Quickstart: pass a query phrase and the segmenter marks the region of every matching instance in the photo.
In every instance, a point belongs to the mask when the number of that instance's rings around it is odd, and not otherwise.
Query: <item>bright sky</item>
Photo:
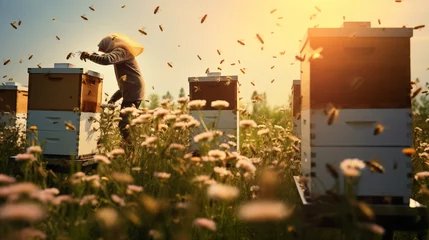
[[[44,67],[53,67],[54,63],[68,62],[80,67],[105,74],[104,91],[111,94],[117,89],[113,66],[101,66],[89,61],[85,63],[78,59],[78,55],[69,60],[65,59],[69,52],[86,51],[97,51],[97,44],[105,35],[116,32],[120,32],[140,42],[146,49],[138,59],[147,87],[147,96],[152,93],[163,95],[169,90],[176,98],[182,86],[188,94],[188,77],[205,76],[205,70],[218,71],[217,66],[222,68],[222,75],[238,75],[241,83],[241,96],[248,102],[253,91],[267,92],[269,104],[278,106],[287,105],[292,82],[300,76],[299,64],[294,56],[299,53],[299,43],[308,28],[318,24],[320,28],[327,27],[341,27],[344,15],[347,21],[370,21],[373,27],[412,27],[423,24],[428,27],[415,31],[411,42],[411,53],[412,79],[419,78],[424,81],[429,81],[429,30],[428,0],[404,0],[400,3],[390,0],[144,0],[0,0],[0,61],[11,60],[6,66],[0,65],[0,76],[9,75],[2,82],[11,77],[16,81],[26,85],[28,81],[27,68],[36,68],[39,63]],[[263,51],[255,34],[260,34],[265,42]],[[22,19],[22,25],[15,29],[9,24]],[[143,35],[137,30],[144,27],[148,35]],[[199,23],[204,14],[208,15],[204,23]],[[317,17],[310,21],[309,16],[317,12]],[[155,15],[154,9],[160,5],[160,11]],[[241,40],[247,45],[241,46],[236,40]],[[246,74],[240,73],[240,68],[246,68]],[[90,20],[86,21],[80,17],[84,14]],[[168,67],[167,62],[172,62],[173,68]],[[217,53],[217,48],[222,52],[221,57]],[[281,51],[286,51],[286,55],[280,56]],[[159,28],[160,23],[164,29],[162,33]],[[88,9],[92,5],[96,11]],[[222,59],[226,59],[223,64],[219,64]],[[322,10],[320,14],[315,6]],[[197,59],[197,55],[201,56],[202,60]],[[28,60],[30,54],[35,56]],[[277,9],[274,13],[270,13],[273,9]],[[380,18],[381,25],[377,25]],[[18,62],[23,59],[22,65]]]

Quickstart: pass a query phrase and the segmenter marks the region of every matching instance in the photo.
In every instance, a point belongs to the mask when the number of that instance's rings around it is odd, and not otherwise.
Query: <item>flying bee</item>
[[[167,63],[170,68],[173,68],[173,66],[171,62],[169,62]]]
[[[10,63],[10,59],[6,60],[5,60],[3,64],[4,65],[8,65],[6,64]]]
[[[20,19],[18,22],[18,26],[19,26],[23,23],[22,22]]]
[[[41,70],[42,67],[40,62],[38,65],[37,63],[38,68],[40,68]]]
[[[339,177],[339,176],[338,172],[334,166],[328,163],[327,162],[326,167],[327,169],[329,173],[330,173],[333,178],[338,179]]]
[[[312,20],[317,17],[317,14],[314,14],[310,15],[309,19]]]
[[[281,52],[278,54],[283,55],[287,52],[285,51]]]
[[[72,52],[70,52],[66,57],[67,61],[68,60],[72,57],[74,57],[74,53]]]
[[[225,84],[225,85],[229,86],[231,83],[231,78],[228,79],[227,77]]]
[[[147,102],[150,102],[150,100],[148,99],[144,100]]]
[[[222,71],[222,68],[221,67],[217,67],[218,70],[221,71]]]
[[[245,74],[245,70],[242,68],[239,70],[244,74]]]
[[[193,92],[197,92],[201,90],[199,86],[194,86],[195,91]]]
[[[154,90],[154,86],[152,86],[153,91]]]
[[[238,63],[241,64],[240,60],[238,60]]]
[[[425,27],[425,25],[419,25],[417,26],[416,26],[412,29],[416,30],[421,29]]]
[[[81,18],[87,21],[89,19],[84,15],[82,15]]]
[[[384,173],[385,171],[384,167],[378,162],[374,160],[370,160],[372,161],[365,161],[365,164],[369,167],[371,172],[373,172]]]
[[[277,56],[272,56],[272,58],[277,58]]]
[[[95,11],[94,7],[93,6],[92,4],[90,7],[89,5],[89,9],[93,11]]]
[[[381,21],[382,20],[378,19],[378,24],[381,25]]]
[[[139,29],[138,31],[143,34],[146,35],[148,34],[143,30],[145,29]]]
[[[221,65],[224,61],[224,60],[223,58],[220,62]]]
[[[262,43],[260,44],[264,44],[264,40],[262,38],[259,34],[256,34],[257,39]]]
[[[221,55],[221,52],[218,48],[217,51],[218,55]]]
[[[255,86],[255,84],[252,80],[251,85]]]
[[[162,25],[159,25],[159,28],[162,32],[163,30],[163,29]]]
[[[280,27],[282,25],[280,23],[276,23],[276,26]]]
[[[121,7],[122,9],[125,8],[125,5],[122,5]]]
[[[424,90],[420,93],[425,94],[427,94],[429,91],[428,90]]]
[[[14,79],[12,77],[7,80],[9,81],[13,81]]]
[[[53,18],[52,17],[52,21],[55,21],[57,19]]]
[[[59,40],[60,40],[59,36],[56,36],[56,39]]]
[[[328,116],[328,125],[332,125],[334,121],[338,118],[339,112],[339,110],[334,107],[329,111]]]
[[[270,81],[272,82],[270,83],[272,83],[276,80],[274,79]]]
[[[261,49],[262,52],[264,50],[264,46],[261,46],[260,50]]]
[[[3,78],[6,78],[7,76],[8,75],[4,75]]]
[[[207,17],[207,14],[206,14],[202,17],[201,22],[201,24],[204,23]]]
[[[305,61],[305,54],[304,57],[301,57],[297,55],[294,57],[298,60],[302,62]]]
[[[245,43],[241,40],[237,40],[238,43],[244,46],[245,46]]]
[[[76,128],[71,122],[70,120],[69,122],[65,122],[65,126],[67,130],[70,130],[75,131],[76,129]]]
[[[33,56],[34,55],[30,55],[28,59],[29,60],[31,60]]]
[[[13,28],[16,29],[17,29],[17,26],[14,24],[17,22],[12,22],[14,23],[10,23]]]
[[[236,63],[231,63],[231,66],[234,66],[235,64]]]
[[[377,135],[383,132],[384,130],[384,126],[380,124],[378,124],[374,130],[374,133],[372,134]]]
[[[415,98],[420,92],[422,89],[422,87],[420,87],[416,89],[411,95],[411,99]]]
[[[23,61],[21,58],[19,62],[21,65]]]
[[[321,9],[319,7],[315,6],[316,10],[320,12],[321,12]]]
[[[207,75],[210,71],[209,68],[207,68],[205,72]]]
[[[120,77],[120,80],[125,81],[127,80],[127,75],[124,75]]]
[[[343,20],[347,19],[345,18],[347,17],[343,16]]]
[[[154,11],[154,15],[155,13],[156,15],[159,10],[160,6],[157,6]]]
[[[278,10],[276,9],[274,9],[270,11],[270,14],[272,14]]]
[[[406,148],[402,150],[402,153],[406,156],[410,157],[416,153],[416,150],[413,148]]]
[[[201,60],[203,59],[198,55],[197,56],[199,60]]]
[[[271,68],[272,69],[276,68],[275,67],[274,64]]]
[[[278,17],[279,20],[283,19],[283,17]]]

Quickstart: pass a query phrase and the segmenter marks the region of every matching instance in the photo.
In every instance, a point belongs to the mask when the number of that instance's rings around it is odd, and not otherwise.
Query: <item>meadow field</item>
[[[302,239],[304,232],[308,239],[381,239],[384,229],[374,223],[373,214],[367,204],[357,202],[353,195],[338,193],[332,194],[340,200],[338,215],[351,216],[342,229],[325,230],[312,228],[303,218],[301,201],[292,177],[300,175],[300,156],[297,138],[292,135],[290,109],[269,109],[264,117],[261,110],[250,113],[243,109],[239,109],[240,119],[239,151],[234,151],[238,140],[233,136],[228,136],[224,142],[220,142],[222,132],[212,129],[206,129],[196,136],[194,132],[200,127],[207,128],[203,122],[190,116],[189,111],[210,103],[195,100],[190,102],[186,97],[173,102],[164,100],[157,109],[133,108],[124,109],[131,119],[132,146],[123,146],[117,127],[119,108],[103,103],[99,130],[101,134],[98,147],[99,152],[95,157],[98,163],[96,169],[84,172],[76,166],[70,166],[70,173],[59,173],[47,168],[42,156],[43,141],[31,144],[20,136],[18,127],[0,127],[0,239],[207,239]],[[426,123],[428,101],[425,94],[419,101],[413,99],[415,137],[412,158],[414,173],[423,172],[416,175],[412,197],[425,205],[429,196],[426,186],[429,147],[426,142],[428,138]],[[332,177],[338,177],[337,181],[354,182],[359,178],[360,163],[344,160],[356,165],[342,171],[337,165],[331,170]],[[396,232],[394,239],[414,239],[414,233]],[[37,128],[27,126],[30,139],[37,138]],[[198,151],[190,151],[190,137],[198,146]],[[356,218],[356,213],[366,215],[367,221]],[[279,117],[274,125],[272,117],[275,111]],[[10,162],[9,157],[16,155],[18,160]],[[221,109],[225,102],[213,103]],[[305,176],[300,183],[306,184]],[[73,131],[73,126],[68,126],[69,131]]]

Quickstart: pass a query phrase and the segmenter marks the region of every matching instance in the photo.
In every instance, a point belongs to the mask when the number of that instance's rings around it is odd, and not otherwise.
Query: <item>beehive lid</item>
[[[24,91],[28,91],[28,87],[22,86],[20,83],[16,82],[8,81],[10,82],[6,82],[4,86],[3,83],[0,87],[1,90],[13,90]]]
[[[28,68],[28,73],[36,73],[34,74],[42,73],[46,73],[67,74],[85,74],[102,79],[104,78],[104,75],[100,73],[82,68],[76,68],[73,64],[65,63],[55,63],[53,68]]]
[[[303,49],[307,42],[308,38],[319,37],[348,37],[346,38],[355,37],[353,38],[377,37],[384,38],[382,37],[393,38],[404,37],[411,38],[413,35],[413,28],[404,28],[400,27],[396,28],[372,28],[370,22],[344,22],[340,28],[309,28],[304,37],[301,43],[300,49]]]
[[[207,82],[214,81],[212,82],[227,81],[236,81],[238,80],[238,76],[234,75],[228,76],[214,75],[216,76],[211,76],[193,77],[188,77],[188,82]]]

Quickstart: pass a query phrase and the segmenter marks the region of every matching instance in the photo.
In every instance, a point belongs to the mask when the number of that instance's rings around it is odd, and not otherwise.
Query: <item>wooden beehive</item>
[[[407,165],[400,149],[412,146],[412,124],[410,90],[410,38],[413,34],[413,28],[371,28],[369,23],[363,23],[345,23],[342,28],[309,28],[301,47],[301,57],[306,59],[301,64],[301,93],[302,97],[301,108],[301,165],[303,175],[314,177],[321,181],[312,181],[311,193],[325,195],[325,190],[316,182],[323,182],[327,188],[332,187],[332,177],[326,169],[327,162],[338,168],[341,161],[347,158],[359,158],[363,160],[378,160],[391,172],[375,177],[365,169],[360,179],[366,178],[359,187],[358,194],[359,198],[374,198],[391,197],[399,200],[395,202],[408,203],[411,192],[410,177],[411,165]],[[338,117],[329,125],[325,110],[330,103],[339,110]],[[383,133],[374,136],[374,130],[379,123],[385,128]],[[320,53],[321,57],[313,58],[315,52]],[[378,184],[370,184],[374,180]],[[392,185],[399,187],[392,189]]]
[[[82,68],[73,68],[56,67],[52,68],[28,68],[29,78],[29,101],[28,110],[65,111],[71,111],[76,110],[84,112],[100,112],[101,110],[100,105],[102,101],[102,81],[103,77],[101,74],[91,71],[86,71]]]
[[[90,120],[100,118],[102,95],[102,74],[92,71],[87,71],[82,68],[76,68],[62,64],[55,64],[55,68],[31,68],[28,70],[29,74],[29,104],[28,109],[27,127],[36,126],[39,144],[42,144],[44,156],[49,157],[64,157],[73,156],[77,159],[81,159],[96,153],[99,134],[99,123]],[[34,141],[34,132],[29,132],[28,140]]]
[[[25,130],[27,113],[28,92],[28,88],[23,86],[19,83],[15,82],[7,82],[0,86],[0,125],[8,126],[15,125],[19,127],[23,131]]]
[[[28,88],[21,86],[21,84],[14,82],[6,82],[5,84],[0,86],[0,112],[19,113],[27,113],[28,92]]]
[[[238,76],[223,76],[219,73],[210,73],[206,76],[202,77],[188,77],[189,86],[190,100],[206,100],[206,105],[200,111],[192,110],[190,114],[200,122],[200,118],[199,114],[201,114],[204,122],[209,129],[215,129],[224,132],[224,137],[220,140],[227,140],[226,135],[229,134],[236,136],[238,139],[238,132],[239,116],[237,111],[238,105]],[[222,100],[229,102],[229,106],[219,111],[218,109],[211,107],[211,101]],[[204,131],[202,125],[192,136],[191,143],[194,135]],[[192,144],[190,148],[195,148],[196,144]],[[236,138],[234,141],[238,144]]]

